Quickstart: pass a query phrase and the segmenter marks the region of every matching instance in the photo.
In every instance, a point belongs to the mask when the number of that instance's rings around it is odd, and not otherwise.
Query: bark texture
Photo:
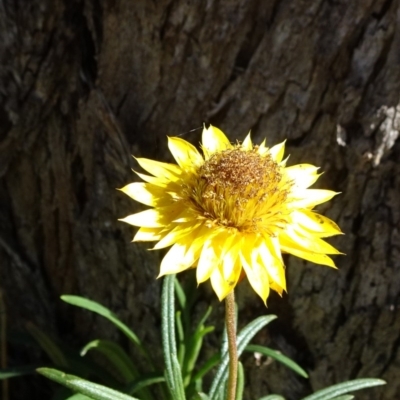
[[[246,358],[248,385],[245,399],[256,399],[269,392],[280,393],[291,399],[333,383],[356,377],[383,377],[388,386],[359,394],[360,399],[400,399],[400,302],[400,140],[400,0],[270,0],[187,1],[73,0],[32,0],[28,2],[0,1],[0,284],[4,294],[10,331],[24,327],[28,320],[57,335],[77,338],[116,337],[115,331],[104,321],[62,305],[58,298],[63,293],[75,293],[97,300],[110,307],[128,324],[140,326],[139,335],[151,343],[157,342],[159,282],[155,280],[159,255],[128,243],[133,231],[116,220],[136,210],[135,205],[114,189],[134,180],[129,168],[136,166],[130,154],[166,159],[166,136],[183,134],[185,139],[198,144],[201,130],[190,131],[208,121],[222,128],[232,140],[243,139],[250,128],[256,141],[266,137],[270,145],[286,139],[291,163],[308,162],[320,166],[325,172],[318,185],[342,192],[323,210],[340,225],[347,235],[333,241],[347,256],[337,258],[338,271],[312,265],[293,258],[287,258],[289,296],[271,298],[268,312],[277,313],[280,320],[259,336],[259,342],[280,348],[310,370],[310,382],[298,378],[279,365]],[[264,306],[243,284],[238,294],[242,322],[266,312]],[[13,398],[27,398],[22,386],[10,382]],[[10,363],[37,357],[10,352]]]

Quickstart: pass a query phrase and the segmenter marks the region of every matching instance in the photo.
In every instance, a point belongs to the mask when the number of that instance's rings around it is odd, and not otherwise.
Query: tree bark
[[[63,305],[57,298],[64,293],[80,294],[107,305],[129,325],[140,326],[139,335],[152,344],[158,341],[159,310],[158,254],[129,241],[133,231],[116,220],[137,210],[135,205],[114,189],[136,179],[129,168],[137,168],[131,154],[168,160],[166,136],[180,135],[197,145],[203,122],[210,122],[224,130],[232,141],[243,139],[251,128],[255,142],[266,138],[269,145],[286,139],[291,164],[306,162],[321,166],[319,186],[342,192],[322,210],[340,224],[346,235],[331,241],[347,255],[337,258],[338,271],[287,257],[288,295],[270,298],[268,311],[243,283],[238,295],[242,324],[265,312],[277,313],[279,320],[257,337],[259,342],[282,350],[310,370],[310,381],[301,380],[281,366],[245,357],[248,381],[245,398],[255,399],[271,391],[292,399],[331,384],[357,377],[382,377],[389,385],[360,393],[359,399],[392,399],[400,397],[399,308],[400,280],[400,144],[398,140],[400,125],[400,0],[309,1],[299,0],[234,0],[218,2],[99,0],[32,0],[24,3],[11,0],[0,2],[0,284],[3,291],[10,332],[24,328],[28,320],[56,335],[78,342],[96,336],[117,338],[116,332],[103,320]],[[9,364],[37,359],[38,353],[22,353],[10,344]],[[16,399],[39,389],[24,389],[10,381],[11,391]],[[204,301],[216,301],[206,290]]]

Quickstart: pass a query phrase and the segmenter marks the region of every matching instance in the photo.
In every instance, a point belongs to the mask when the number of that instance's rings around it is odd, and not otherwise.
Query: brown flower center
[[[262,156],[257,152],[257,148],[249,151],[238,146],[234,148],[213,154],[199,169],[197,180],[191,191],[191,200],[210,223],[236,228],[240,230],[249,230],[254,231],[257,224],[260,220],[260,215],[266,211],[265,206],[270,203],[273,198],[280,197],[281,202],[287,193],[281,193],[280,186],[282,178],[280,167],[269,154]]]

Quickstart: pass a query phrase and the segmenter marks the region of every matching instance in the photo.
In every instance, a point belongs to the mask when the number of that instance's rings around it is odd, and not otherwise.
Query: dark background
[[[302,161],[318,165],[324,173],[316,186],[343,192],[320,210],[339,223],[346,235],[331,242],[348,255],[336,258],[338,271],[292,258],[287,259],[288,293],[283,299],[272,296],[267,311],[258,297],[242,284],[238,295],[242,324],[266,312],[277,313],[280,319],[261,334],[257,342],[277,348],[294,358],[310,371],[310,381],[304,380],[276,364],[257,366],[252,357],[244,358],[247,369],[247,400],[270,392],[281,393],[291,399],[330,384],[357,377],[382,377],[389,385],[358,395],[360,399],[395,399],[400,397],[399,310],[400,276],[400,143],[398,137],[400,126],[400,0],[236,0],[228,1],[34,0],[29,1],[6,0],[0,2],[0,285],[4,296],[9,335],[24,329],[28,321],[78,347],[94,337],[118,339],[116,331],[107,322],[62,304],[58,297],[65,293],[81,294],[109,306],[148,343],[158,343],[160,282],[155,280],[160,253],[146,251],[147,245],[130,244],[134,230],[116,220],[138,210],[135,204],[114,189],[136,179],[129,169],[136,166],[130,154],[168,160],[166,136],[179,135],[197,145],[200,141],[201,124],[210,122],[224,130],[232,141],[244,138],[250,128],[257,143],[265,137],[270,146],[287,138],[289,165]],[[10,381],[11,399],[43,397],[41,380],[21,378]],[[29,352],[10,344],[8,354],[9,367],[45,359],[40,352]],[[201,290],[201,302],[215,304],[214,321],[221,331],[223,311],[206,283]]]

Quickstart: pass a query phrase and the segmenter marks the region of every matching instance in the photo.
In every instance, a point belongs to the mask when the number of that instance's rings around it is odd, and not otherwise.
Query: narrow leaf
[[[151,368],[154,369],[154,366],[152,362],[151,358],[139,339],[135,333],[125,324],[121,321],[119,319],[115,314],[105,307],[96,302],[79,296],[69,295],[64,295],[60,297],[64,302],[90,311],[102,316],[107,319],[111,322],[117,327],[137,346],[140,351],[150,364]]]
[[[175,306],[174,287],[175,275],[167,275],[164,279],[161,299],[162,307],[161,311],[162,327],[162,338],[165,362],[166,366],[165,370],[167,383],[171,393],[172,398],[179,400],[184,399],[182,376],[177,353],[175,330]]]
[[[62,351],[56,343],[47,334],[31,323],[28,323],[26,327],[29,332],[34,338],[40,346],[46,353],[51,360],[56,366],[61,367],[68,368],[68,363],[65,356]]]
[[[209,398],[205,393],[199,392],[197,393],[196,393],[192,399],[193,400],[209,400]]]
[[[285,400],[285,398],[279,395],[275,394],[270,394],[272,395],[268,395],[261,398],[258,400]]]
[[[83,357],[89,350],[94,349],[103,354],[116,368],[125,383],[129,382],[133,380],[138,377],[138,372],[135,366],[130,358],[122,348],[118,344],[111,341],[105,340],[94,340],[89,343],[82,349],[81,354]]]
[[[175,291],[178,301],[179,304],[182,309],[185,309],[187,300],[186,297],[186,295],[181,285],[177,279],[174,280],[174,285]]]
[[[5,379],[31,374],[33,374],[38,366],[39,365],[26,365],[28,366],[23,366],[11,368],[3,369],[0,370],[0,380]]]
[[[365,378],[363,379],[358,379],[337,384],[324,389],[318,391],[313,394],[302,399],[303,400],[330,400],[341,395],[351,392],[363,389],[386,384],[383,380],[371,378]]]
[[[252,352],[257,352],[274,359],[291,369],[298,374],[304,378],[308,378],[307,372],[303,369],[296,363],[286,356],[277,351],[271,349],[267,347],[258,345],[248,345],[245,349],[245,351]]]
[[[183,366],[186,351],[185,338],[183,326],[182,322],[181,313],[179,310],[176,314],[176,324],[178,335],[178,360],[180,365]]]
[[[214,327],[198,327],[198,329],[190,338],[189,342],[187,346],[187,354],[185,358],[185,362],[183,368],[185,378],[184,383],[186,388],[190,383],[192,374],[196,364],[202,345],[205,334],[206,335],[214,330]]]
[[[245,378],[244,377],[244,371],[243,364],[240,362],[238,362],[238,372],[237,383],[236,396],[236,400],[242,400],[243,398]]]
[[[174,382],[176,390],[176,398],[173,399],[175,400],[186,400],[185,392],[183,382],[181,369],[176,354],[173,354],[171,359],[174,377]]]
[[[216,354],[210,358],[196,373],[193,377],[193,380],[198,380],[202,378],[204,378],[202,377],[219,363],[221,358],[219,354]]]
[[[165,377],[158,374],[153,373],[141,378],[134,381],[130,383],[126,390],[127,393],[132,394],[136,393],[137,392],[146,387],[150,386],[154,384],[165,382]]]
[[[74,391],[87,396],[95,400],[139,400],[115,390],[80,378],[72,375],[66,374],[58,370],[47,368],[39,368],[37,372],[46,377]]]
[[[251,322],[244,328],[240,332],[237,337],[237,347],[238,357],[239,357],[252,338],[264,327],[270,322],[275,319],[276,319],[276,315],[271,315],[259,317]],[[227,351],[221,356],[221,362],[213,381],[211,387],[210,391],[209,396],[211,400],[217,400],[220,388],[224,386],[227,379],[228,373],[229,355]]]
[[[78,393],[75,394],[65,399],[66,400],[92,400],[92,398],[82,394]]]
[[[174,391],[174,378],[172,370],[172,362],[171,357],[174,350],[175,333],[174,318],[175,306],[173,298],[173,292],[171,295],[171,285],[173,289],[173,277],[171,275],[164,277],[161,300],[162,308],[161,312],[162,320],[162,337],[164,356],[166,366],[165,370],[167,383],[171,390]],[[176,345],[175,347],[175,354],[176,352]]]

